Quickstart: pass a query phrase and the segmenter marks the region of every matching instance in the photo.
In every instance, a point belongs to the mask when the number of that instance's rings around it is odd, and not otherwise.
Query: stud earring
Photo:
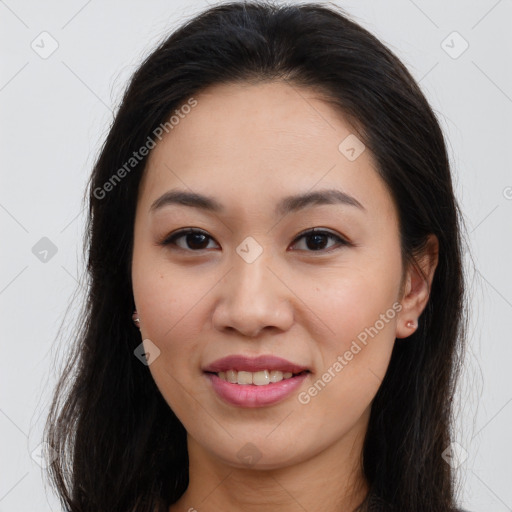
[[[138,315],[137,311],[133,311],[135,312],[132,315],[132,319],[135,324],[139,329],[140,331],[140,319]]]
[[[415,322],[411,320],[410,320],[406,322],[406,327],[411,328],[415,328]]]

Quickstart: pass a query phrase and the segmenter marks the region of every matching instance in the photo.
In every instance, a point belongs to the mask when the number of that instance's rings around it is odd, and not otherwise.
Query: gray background
[[[69,2],[0,0],[0,29],[2,65],[0,71],[1,144],[0,227],[2,231],[0,275],[0,302],[3,356],[0,360],[0,511],[59,511],[58,501],[44,485],[38,455],[44,418],[62,360],[76,313],[76,302],[65,319],[63,336],[57,339],[57,332],[75,290],[78,303],[83,297],[83,287],[79,284],[84,268],[82,245],[85,215],[82,202],[85,184],[127,80],[143,57],[170,31],[206,6],[207,2],[74,0]],[[391,0],[338,2],[353,18],[374,33],[401,58],[418,81],[438,116],[448,141],[457,195],[463,209],[468,233],[467,271],[470,290],[470,333],[465,367],[456,404],[459,411],[454,456],[446,458],[458,468],[461,505],[474,512],[512,512],[512,485],[510,425],[512,418],[511,356],[512,276],[509,270],[512,259],[512,172],[510,163],[512,96],[512,0],[450,1]]]

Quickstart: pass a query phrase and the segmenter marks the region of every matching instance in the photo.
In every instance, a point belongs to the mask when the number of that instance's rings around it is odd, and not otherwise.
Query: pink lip
[[[304,373],[276,383],[271,383],[259,386],[254,384],[242,385],[231,383],[223,380],[214,373],[207,373],[205,374],[211,383],[214,390],[218,396],[230,404],[242,407],[254,408],[273,404],[282,400],[288,396],[300,386],[309,373]]]
[[[279,357],[271,355],[263,355],[253,358],[242,355],[231,355],[226,357],[216,360],[203,368],[203,372],[209,372],[218,373],[216,372],[231,370],[256,372],[263,370],[279,370],[285,372],[299,373],[309,368],[296,364]]]

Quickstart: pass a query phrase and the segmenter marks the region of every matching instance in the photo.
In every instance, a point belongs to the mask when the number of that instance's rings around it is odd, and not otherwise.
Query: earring
[[[138,315],[137,311],[133,311],[135,312],[132,315],[132,319],[135,324],[139,329],[140,331],[140,319]]]
[[[415,322],[411,320],[410,320],[406,322],[406,327],[411,328],[415,328]]]

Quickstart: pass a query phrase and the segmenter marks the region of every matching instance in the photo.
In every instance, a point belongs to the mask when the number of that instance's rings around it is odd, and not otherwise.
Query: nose
[[[246,261],[237,254],[234,255],[232,268],[216,287],[218,295],[212,321],[214,327],[218,330],[226,332],[235,330],[247,337],[257,337],[264,329],[278,331],[284,331],[289,330],[293,322],[293,293],[288,287],[277,269],[272,267],[270,259],[265,257],[265,251],[256,260],[250,263]]]

